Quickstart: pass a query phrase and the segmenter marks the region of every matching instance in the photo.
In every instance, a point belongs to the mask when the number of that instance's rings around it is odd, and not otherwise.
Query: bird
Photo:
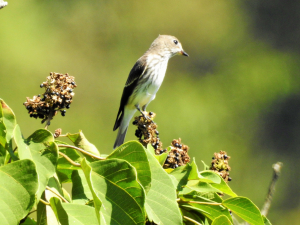
[[[155,98],[156,94],[164,79],[169,59],[176,55],[190,56],[183,50],[181,43],[176,37],[169,35],[159,35],[152,43],[149,48],[136,62],[130,72],[124,87],[116,120],[112,131],[114,131],[119,128],[117,136],[114,145],[113,149],[123,144],[130,121],[137,110],[141,112],[145,116],[143,112],[151,101]]]

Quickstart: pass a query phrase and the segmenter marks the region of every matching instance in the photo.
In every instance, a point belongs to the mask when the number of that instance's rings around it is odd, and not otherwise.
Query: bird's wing
[[[139,79],[145,72],[147,68],[146,61],[146,59],[142,57],[135,63],[135,64],[131,70],[125,85],[120,103],[120,105],[115,124],[113,130],[115,130],[119,127],[123,117],[123,113],[125,105],[127,104],[128,100],[133,92],[136,86]]]

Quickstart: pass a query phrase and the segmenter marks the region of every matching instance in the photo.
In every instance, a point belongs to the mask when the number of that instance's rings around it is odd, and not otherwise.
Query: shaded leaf
[[[93,196],[89,187],[88,183],[82,170],[74,170],[72,174],[72,181],[73,185],[72,186],[72,193],[73,203],[81,204],[85,204],[91,200],[92,198],[93,200]]]
[[[215,188],[210,184],[208,183],[195,180],[192,180],[188,181],[188,182],[186,186],[187,187],[198,192],[220,192],[219,190]]]
[[[2,225],[18,224],[20,220],[26,216],[33,206],[35,201],[35,194],[38,188],[38,177],[35,164],[31,160],[25,159],[8,164],[4,166],[0,167],[0,213],[0,220]]]
[[[200,181],[201,181],[209,183],[213,183],[220,184],[222,179],[219,175],[212,171],[208,170],[204,171],[202,171],[199,173]]]
[[[131,141],[126,143],[125,143],[113,151],[107,158],[107,159],[111,159],[116,158],[125,160],[131,164],[133,166],[134,166],[137,172],[138,179],[144,188],[146,192],[148,192],[150,188],[151,184],[151,173],[147,155],[146,150],[139,142],[135,141]]]
[[[262,225],[264,224],[260,211],[256,205],[251,201],[247,198],[243,197],[234,197],[228,199],[223,202],[223,205],[229,208],[230,209],[237,215],[249,223],[255,225]]]

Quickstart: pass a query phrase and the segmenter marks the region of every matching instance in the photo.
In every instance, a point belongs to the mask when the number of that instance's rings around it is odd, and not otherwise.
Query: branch
[[[69,203],[65,198],[58,193],[51,189],[50,187],[46,186],[46,189],[50,191],[57,196],[63,201],[67,203]]]
[[[88,155],[92,157],[100,160],[104,160],[106,158],[100,157],[95,155],[80,148],[74,146],[68,145],[59,144],[58,147],[72,148],[81,152],[84,154]]]
[[[261,210],[261,214],[265,216],[267,216],[268,212],[270,208],[273,196],[275,192],[275,189],[276,183],[280,175],[281,169],[283,165],[281,162],[276,162],[278,163],[273,164],[273,171],[274,171],[271,183],[270,184],[268,194],[266,198],[265,202]]]
[[[46,201],[42,199],[40,199],[40,203],[41,202],[46,205],[50,205],[51,204]]]
[[[77,167],[78,167],[82,166],[80,164],[75,162],[70,158],[68,156],[61,152],[58,153],[61,155],[69,162],[73,165]]]

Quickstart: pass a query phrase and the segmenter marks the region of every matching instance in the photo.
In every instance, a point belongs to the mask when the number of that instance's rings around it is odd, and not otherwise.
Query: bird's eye
[[[173,41],[177,46],[178,42],[177,40],[173,40]]]

